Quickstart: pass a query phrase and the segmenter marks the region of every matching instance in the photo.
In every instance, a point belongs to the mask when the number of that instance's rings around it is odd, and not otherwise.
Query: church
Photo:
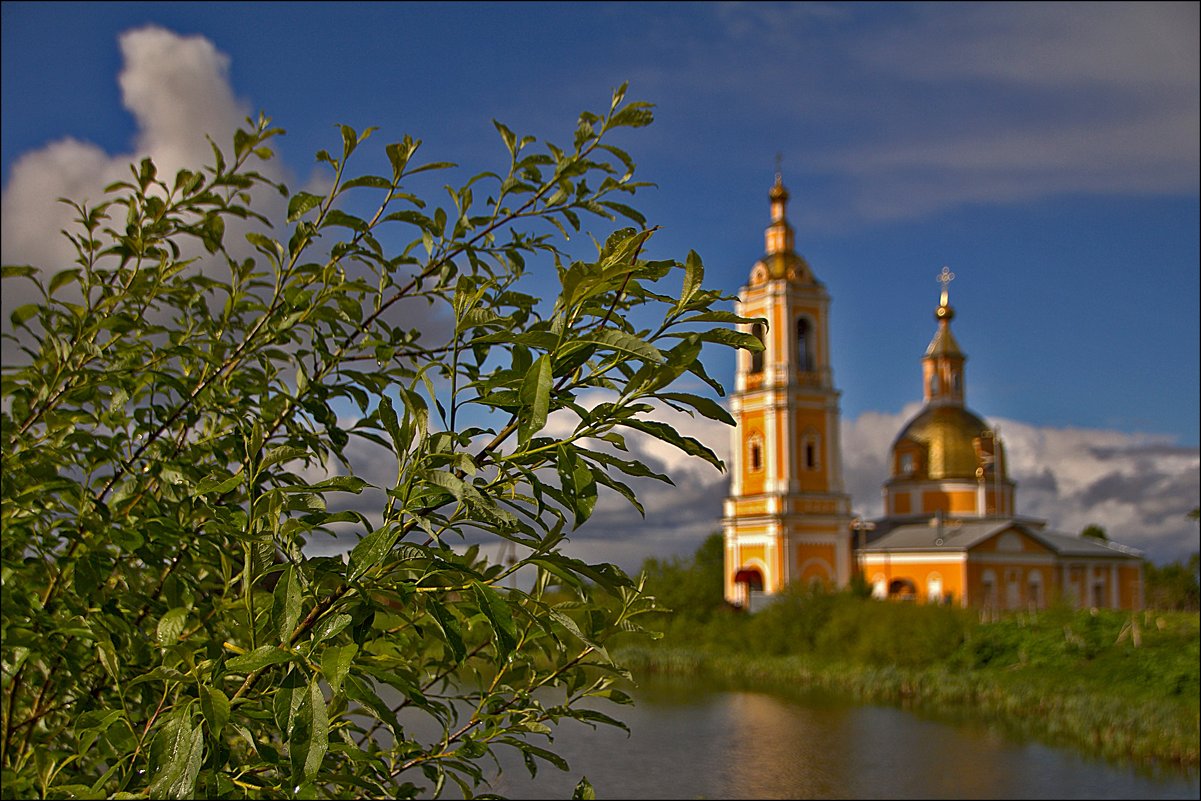
[[[766,320],[742,326],[765,345],[760,353],[739,352],[731,410],[737,424],[733,434],[730,491],[724,505],[725,598],[736,606],[751,610],[793,582],[839,589],[860,575],[876,598],[969,606],[995,610],[1038,609],[1061,598],[1079,606],[1133,609],[1142,607],[1142,561],[1140,552],[1118,544],[1048,530],[1046,521],[1018,515],[1015,482],[1008,476],[1004,445],[997,431],[966,406],[965,357],[952,333],[949,285],[955,274],[943,267],[935,333],[920,362],[924,407],[900,430],[890,449],[890,476],[883,486],[884,517],[871,522],[854,517],[842,477],[839,401],[829,357],[828,316],[830,297],[806,260],[796,252],[794,231],[787,219],[788,193],[778,173],[770,192],[770,223],[765,232],[765,255],[751,267],[748,284],[740,291],[736,312],[746,318]]]

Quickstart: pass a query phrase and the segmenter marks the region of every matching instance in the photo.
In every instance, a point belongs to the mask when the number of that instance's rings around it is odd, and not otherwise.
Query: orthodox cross
[[[940,306],[948,306],[948,284],[956,278],[955,274],[949,270],[948,266],[944,266],[940,274],[938,275],[937,280],[942,284],[942,288]]]

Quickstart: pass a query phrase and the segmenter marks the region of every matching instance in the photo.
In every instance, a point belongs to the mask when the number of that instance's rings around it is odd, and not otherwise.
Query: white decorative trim
[[[890,564],[962,564],[966,561],[963,553],[947,554],[894,554],[886,552],[873,553],[863,552],[862,558],[864,565],[871,565],[882,566]]]

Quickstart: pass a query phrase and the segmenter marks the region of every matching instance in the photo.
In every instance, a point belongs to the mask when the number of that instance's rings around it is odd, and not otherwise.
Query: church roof
[[[907,441],[918,443],[926,448],[925,477],[932,479],[957,478],[975,479],[979,460],[974,442],[990,427],[977,415],[960,405],[929,405],[919,412],[902,430],[894,442],[892,451]]]
[[[1046,531],[1015,518],[993,519],[962,521],[946,521],[941,526],[928,523],[907,524],[896,527],[883,536],[860,549],[862,553],[908,553],[927,552],[946,553],[965,552],[996,535],[1010,529],[1016,529],[1040,542],[1061,557],[1134,558],[1141,556],[1141,552],[1120,544],[1058,532]]]

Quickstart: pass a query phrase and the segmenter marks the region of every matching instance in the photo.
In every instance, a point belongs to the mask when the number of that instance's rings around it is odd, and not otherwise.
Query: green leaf
[[[264,645],[248,653],[237,656],[228,660],[225,666],[230,673],[248,674],[265,667],[290,661],[294,658],[292,652],[273,645]]]
[[[0,277],[4,278],[19,277],[28,277],[32,278],[38,274],[39,270],[31,265],[3,265],[0,269]]]
[[[733,426],[737,423],[726,409],[711,399],[691,394],[670,392],[672,393],[659,393],[657,397],[690,405],[707,418]]]
[[[685,260],[685,274],[680,296],[676,306],[677,310],[684,309],[703,283],[704,273],[703,263],[695,251],[690,250]]]
[[[609,328],[584,336],[578,341],[595,343],[604,347],[627,353],[649,362],[660,363],[665,360],[663,353],[653,345],[638,337],[621,330]]]
[[[327,617],[321,620],[315,628],[312,640],[314,644],[319,643],[334,636],[346,628],[353,620],[352,616],[348,614],[342,613],[331,617]]]
[[[299,620],[301,611],[302,593],[298,573],[294,565],[288,563],[275,586],[272,612],[280,642],[286,645],[290,643],[291,635]]]
[[[498,656],[502,661],[506,661],[516,646],[517,636],[509,606],[496,590],[480,582],[473,582],[472,587],[481,612],[485,615],[492,627],[494,643],[496,647]]]
[[[170,610],[160,619],[156,629],[156,640],[160,646],[167,646],[175,643],[178,639],[183,630],[188,612],[186,608],[178,607]]]
[[[502,137],[507,148],[511,156],[516,156],[516,137],[510,129],[501,123],[494,119],[493,124]]]
[[[463,641],[461,627],[458,620],[448,608],[432,600],[427,603],[427,608],[441,629],[453,655],[456,662],[460,662],[465,658],[466,648]]]
[[[287,220],[289,223],[297,220],[310,210],[320,205],[323,200],[322,197],[305,192],[299,192],[291,198],[288,205]]]
[[[347,697],[359,703],[387,726],[394,733],[401,732],[401,727],[391,707],[381,699],[375,690],[370,680],[349,673],[344,680],[344,685]]]
[[[186,708],[169,716],[152,744],[150,765],[158,770],[147,789],[150,797],[158,798],[184,799],[194,797],[196,781],[204,755],[204,738],[201,724],[192,726]]]
[[[80,270],[76,268],[63,270],[54,275],[49,284],[48,289],[48,294],[52,295],[60,288],[68,283],[79,281],[80,274]]]
[[[736,331],[726,328],[718,328],[696,334],[700,339],[754,352],[760,352],[764,350],[764,345],[761,340],[751,334]]]
[[[225,471],[216,471],[197,483],[191,494],[195,497],[211,493],[218,495],[223,495],[239,486],[245,479],[240,475],[232,475]]]
[[[41,307],[36,304],[24,304],[14,309],[10,316],[10,320],[14,327],[18,327],[24,324],[28,320],[38,314]]]
[[[225,230],[224,220],[216,211],[207,214],[200,228],[200,236],[203,244],[209,253],[215,253],[221,249]]]
[[[692,456],[698,456],[711,464],[719,470],[724,471],[724,463],[714,452],[694,438],[682,435],[669,425],[657,422],[631,418],[622,421],[622,424],[645,432],[659,440],[674,446]]]
[[[298,783],[313,780],[319,772],[329,746],[329,723],[325,700],[318,682],[314,680],[309,684],[309,688],[294,718],[289,736],[289,753],[292,769],[292,781]]]
[[[222,690],[208,685],[200,685],[200,698],[202,711],[210,732],[215,737],[220,737],[224,727],[229,718],[230,708],[230,702]]]
[[[553,365],[550,353],[539,356],[522,382],[519,394],[523,407],[523,413],[519,421],[518,436],[519,444],[523,445],[545,426],[549,411],[551,386],[553,375]]]
[[[348,567],[348,578],[352,581],[357,579],[380,562],[388,552],[400,534],[400,530],[395,525],[386,525],[371,532],[356,544],[350,555]]]
[[[588,780],[586,776],[582,776],[573,791],[572,797],[573,801],[594,801],[596,798],[595,790]]]
[[[358,646],[355,642],[342,646],[330,646],[323,651],[321,659],[321,670],[333,693],[337,694],[341,689],[342,683],[358,650]]]

